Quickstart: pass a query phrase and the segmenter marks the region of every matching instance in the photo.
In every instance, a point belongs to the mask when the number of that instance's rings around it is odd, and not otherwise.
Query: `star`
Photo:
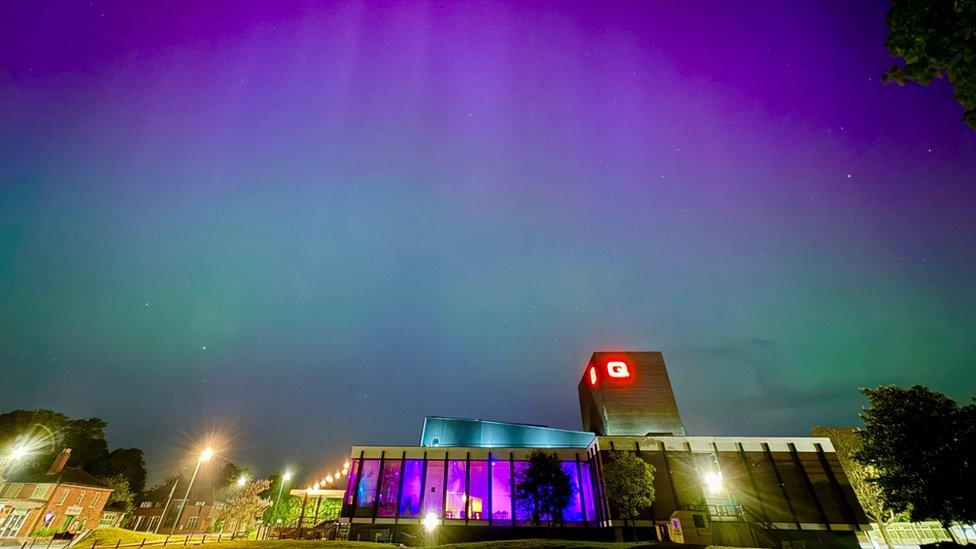
[[[204,351],[208,348],[205,346],[206,345],[202,346],[202,350],[204,350]]]

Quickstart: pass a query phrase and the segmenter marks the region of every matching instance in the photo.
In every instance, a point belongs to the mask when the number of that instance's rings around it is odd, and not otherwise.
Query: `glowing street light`
[[[723,478],[721,473],[717,471],[709,471],[702,474],[702,479],[709,493],[714,494],[720,493],[723,489]]]
[[[283,492],[284,485],[292,479],[293,474],[290,470],[286,470],[283,474],[281,478],[281,482],[279,486],[279,493],[275,502],[274,507],[272,513],[276,513],[277,508],[280,502]],[[281,522],[280,518],[277,522]]]
[[[27,446],[23,444],[19,444],[9,453],[8,460],[11,461],[15,461],[20,459],[26,456],[30,452]]]
[[[439,518],[436,512],[432,511],[428,511],[422,520],[422,524],[424,528],[426,535],[433,537],[434,534],[439,524]]]
[[[187,488],[183,503],[177,514],[171,533],[173,533],[179,525],[179,521],[184,510],[187,506],[189,495],[194,481],[199,471],[201,464],[210,460],[215,456],[215,451],[209,446],[202,450],[198,457],[194,470]],[[177,485],[181,477],[178,475],[165,505],[164,506],[160,521],[157,524],[154,533],[158,533],[159,528],[170,504]]]
[[[237,486],[240,487],[244,487],[248,480],[246,474],[241,474],[237,480]]]

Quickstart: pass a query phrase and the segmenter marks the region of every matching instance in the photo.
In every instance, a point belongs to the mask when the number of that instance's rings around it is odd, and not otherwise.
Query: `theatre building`
[[[661,352],[598,352],[585,367],[578,388],[583,430],[577,431],[484,420],[426,417],[418,446],[355,446],[352,450],[350,475],[339,520],[349,539],[411,543],[420,541],[424,523],[436,522],[438,542],[532,537],[541,533],[532,531],[528,510],[514,497],[516,484],[527,467],[527,457],[538,448],[557,455],[574,493],[563,513],[564,524],[558,537],[613,541],[623,525],[604,494],[600,470],[614,452],[633,452],[654,467],[655,501],[636,522],[640,535],[679,542],[754,547],[780,547],[785,542],[802,542],[807,547],[858,546],[857,533],[867,522],[828,439],[807,437],[734,437],[686,436]]]

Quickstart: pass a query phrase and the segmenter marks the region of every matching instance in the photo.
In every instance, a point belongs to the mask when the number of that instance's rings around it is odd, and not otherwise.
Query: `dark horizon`
[[[0,360],[2,409],[41,408],[107,420],[109,446],[145,449],[152,483],[175,470],[195,444],[213,431],[227,437],[226,458],[261,474],[294,468],[300,480],[337,467],[355,444],[416,444],[424,415],[467,417],[580,429],[576,386],[592,352],[611,349],[663,351],[688,435],[806,435],[813,424],[856,425],[862,386],[921,384],[968,403],[976,388],[976,139],[946,81],[900,87],[879,81],[893,60],[884,49],[886,3],[560,3],[314,4],[284,2],[5,4],[0,10]]]

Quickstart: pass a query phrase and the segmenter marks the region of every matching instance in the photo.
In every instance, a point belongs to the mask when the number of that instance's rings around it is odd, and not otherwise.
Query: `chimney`
[[[64,448],[61,452],[54,460],[48,472],[49,475],[60,473],[64,468],[70,457],[71,449],[69,448]]]

